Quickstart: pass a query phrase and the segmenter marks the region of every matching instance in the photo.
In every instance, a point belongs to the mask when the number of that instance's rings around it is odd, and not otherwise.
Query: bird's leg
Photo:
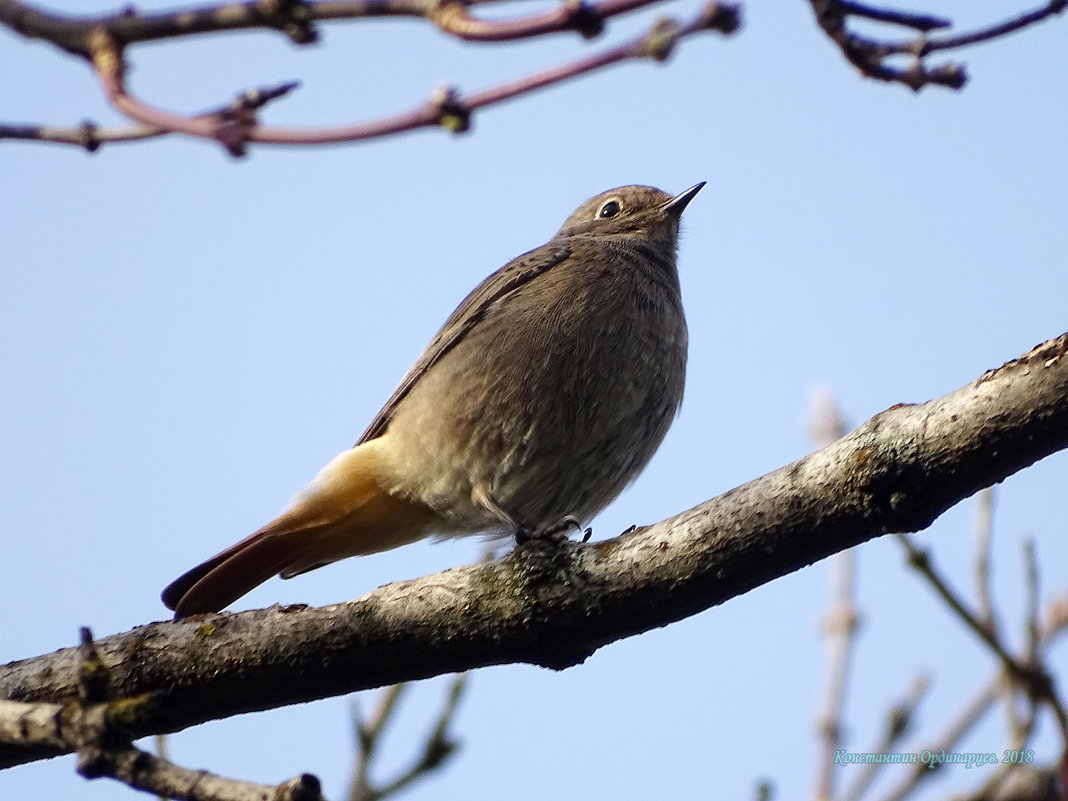
[[[472,494],[473,499],[493,516],[508,530],[512,530],[517,545],[521,545],[533,539],[540,539],[552,541],[562,541],[567,538],[567,533],[572,529],[582,532],[581,522],[573,515],[567,515],[557,521],[537,530],[525,523],[519,523],[497,503],[485,486],[477,486]],[[588,542],[592,534],[592,528],[587,528],[583,534],[582,543]]]
[[[537,531],[531,531],[528,527],[522,526],[516,530],[516,538],[517,544],[522,544],[532,538],[559,541],[567,540],[567,533],[572,529],[582,532],[581,522],[573,516],[567,515],[556,522],[552,523]],[[588,542],[592,534],[592,528],[588,528],[583,532],[582,543]]]

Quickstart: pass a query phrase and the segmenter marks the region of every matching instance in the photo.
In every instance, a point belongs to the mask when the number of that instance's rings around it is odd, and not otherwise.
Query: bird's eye
[[[603,205],[598,213],[598,217],[604,219],[610,218],[615,216],[620,212],[621,207],[618,201],[614,200],[610,200]]]

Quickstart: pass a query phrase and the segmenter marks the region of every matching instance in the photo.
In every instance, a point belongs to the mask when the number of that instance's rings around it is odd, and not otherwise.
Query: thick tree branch
[[[357,601],[322,608],[282,607],[151,624],[97,641],[96,648],[109,676],[108,698],[146,697],[129,733],[135,736],[179,730],[208,720],[483,666],[522,662],[562,669],[579,663],[607,643],[683,619],[843,549],[888,532],[920,530],[960,500],[1068,445],[1068,332],[941,398],[919,405],[895,405],[827,448],[669,519],[601,543],[554,545],[533,539],[499,560],[382,587]],[[78,698],[78,654],[74,648],[0,667],[0,697],[15,701],[65,704]],[[43,740],[39,747],[0,746],[0,768],[65,751]]]

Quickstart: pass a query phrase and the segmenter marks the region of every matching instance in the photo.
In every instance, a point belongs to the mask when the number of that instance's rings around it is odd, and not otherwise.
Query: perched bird
[[[654,454],[682,403],[688,342],[676,266],[679,217],[704,183],[673,197],[652,187],[627,186],[607,191],[581,204],[549,242],[517,258],[485,279],[453,312],[353,448],[336,456],[275,520],[179,577],[162,592],[162,601],[180,617],[222,609],[274,575],[288,578],[343,558],[387,550],[434,534],[447,537],[480,533],[521,537],[558,534],[595,516],[635,478]]]

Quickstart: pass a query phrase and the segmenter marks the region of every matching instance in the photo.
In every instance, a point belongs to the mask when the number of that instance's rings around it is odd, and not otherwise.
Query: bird
[[[286,579],[341,559],[395,548],[430,536],[551,537],[583,525],[617,497],[653,457],[680,407],[686,380],[687,334],[676,262],[680,215],[704,185],[703,181],[675,196],[650,186],[631,185],[608,190],[582,203],[548,242],[514,259],[482,281],[448,318],[355,445],[332,459],[277,517],[252,534],[181,575],[162,591],[162,602],[179,618],[220,611],[276,574]]]

